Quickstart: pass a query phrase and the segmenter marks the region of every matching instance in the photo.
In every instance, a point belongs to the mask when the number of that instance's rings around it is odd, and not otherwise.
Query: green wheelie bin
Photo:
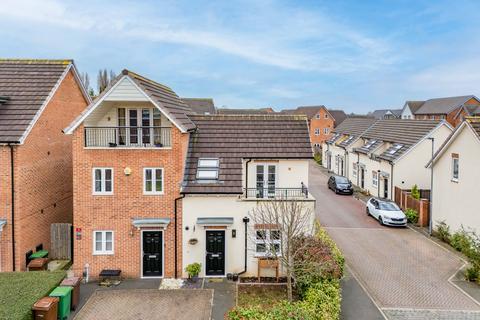
[[[62,320],[67,319],[70,313],[71,296],[71,292],[73,288],[68,286],[63,286],[65,287],[58,287],[53,290],[50,294],[49,296],[52,297],[59,297],[58,312],[58,319]]]

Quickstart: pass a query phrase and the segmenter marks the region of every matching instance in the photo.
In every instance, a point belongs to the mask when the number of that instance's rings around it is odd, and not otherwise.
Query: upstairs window
[[[316,136],[320,135],[320,129],[319,128],[315,128],[314,133]]]
[[[161,168],[144,168],[144,194],[163,194],[163,169]]]
[[[376,171],[372,171],[372,185],[375,187],[379,186],[378,185],[378,172]]]
[[[93,195],[113,195],[113,168],[93,168],[93,176],[92,178],[93,182]]]
[[[329,118],[328,114],[326,113],[325,112],[324,118],[327,119]]]
[[[324,133],[325,135],[329,134],[329,128],[324,128]]]
[[[219,159],[217,158],[201,158],[198,160],[197,171],[197,176],[196,176],[198,180],[210,181],[213,180],[218,180],[219,164]]]
[[[452,181],[458,182],[459,178],[459,158],[458,154],[452,154]]]
[[[318,112],[315,116],[316,119],[320,119],[320,115]]]

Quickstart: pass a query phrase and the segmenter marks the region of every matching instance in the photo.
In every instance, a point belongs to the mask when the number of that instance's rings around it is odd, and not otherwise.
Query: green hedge
[[[33,317],[31,309],[35,302],[42,297],[46,296],[62,281],[66,274],[65,271],[57,271],[53,272],[45,271],[35,271],[33,272],[10,272],[0,273],[0,319],[22,319],[29,320]]]
[[[257,307],[259,306],[245,307],[239,307],[235,308],[229,312],[228,317],[231,320],[281,320],[285,319],[296,320],[308,320],[312,319],[325,320],[334,320],[339,319],[340,314],[341,298],[340,279],[343,275],[345,259],[336,245],[326,232],[318,223],[316,235],[313,239],[311,238],[300,239],[300,243],[305,249],[305,254],[300,258],[299,267],[302,271],[297,280],[297,288],[302,300],[295,302],[281,301],[268,309]]]

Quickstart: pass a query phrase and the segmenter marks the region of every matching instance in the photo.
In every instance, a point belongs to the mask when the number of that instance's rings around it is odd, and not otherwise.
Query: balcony
[[[85,147],[100,148],[166,148],[171,147],[171,127],[84,127]]]
[[[300,188],[278,188],[274,187],[258,188],[245,188],[243,196],[244,199],[284,199],[308,199],[309,195],[308,188],[302,183]]]

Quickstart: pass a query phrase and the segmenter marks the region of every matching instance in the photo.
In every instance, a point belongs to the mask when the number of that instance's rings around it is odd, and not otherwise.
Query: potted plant
[[[198,278],[201,268],[201,264],[199,263],[193,263],[186,266],[185,270],[188,274],[188,279],[191,281],[195,282]]]

